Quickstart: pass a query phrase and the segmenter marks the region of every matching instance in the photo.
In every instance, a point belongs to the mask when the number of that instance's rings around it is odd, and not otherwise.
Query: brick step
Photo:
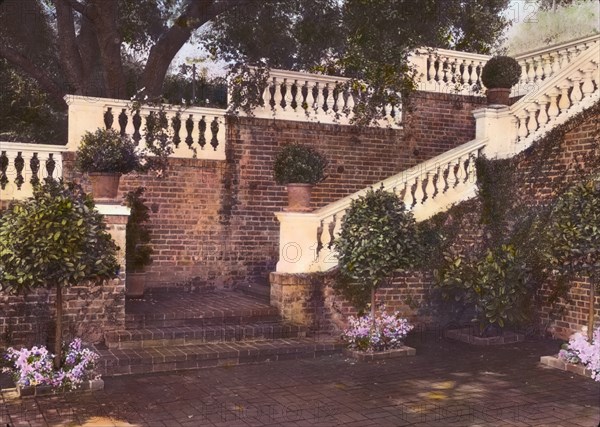
[[[270,303],[270,286],[262,284],[245,284],[237,287],[236,290],[246,295],[254,298],[258,300],[266,303]]]
[[[166,372],[182,370],[261,363],[274,361],[316,357],[340,353],[344,347],[340,342],[329,337],[325,338],[321,337],[317,340],[309,338],[285,339],[262,341],[221,343],[186,346],[134,349],[121,350],[117,349],[95,349],[100,355],[100,359],[97,363],[98,373],[104,376],[111,376],[157,372]]]
[[[284,338],[301,338],[306,337],[306,327],[292,324],[276,322],[268,322],[237,325],[195,326],[188,326],[165,328],[128,329],[105,333],[105,341],[109,349],[122,349],[196,345],[209,342],[220,342],[270,340]]]

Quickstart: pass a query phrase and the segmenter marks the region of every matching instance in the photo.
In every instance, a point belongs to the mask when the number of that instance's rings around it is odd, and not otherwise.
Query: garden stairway
[[[475,139],[373,185],[396,193],[413,213],[417,221],[422,221],[476,195],[475,159],[481,155],[491,158],[510,158],[522,152],[553,129],[600,101],[600,36],[593,36],[580,45],[570,46],[564,54],[562,47],[544,50],[543,55],[536,52],[523,59],[524,75],[528,85],[516,94],[522,97],[510,106],[495,105],[473,111],[476,121],[476,135]],[[280,224],[280,255],[276,269],[277,274],[299,274],[328,271],[337,265],[337,257],[332,245],[340,230],[342,219],[354,199],[365,194],[368,189],[364,189],[310,213],[290,212],[275,212]]]
[[[340,352],[342,348],[340,343],[328,337],[307,337],[307,331],[305,327],[282,321],[276,308],[244,294],[230,291],[214,291],[188,292],[179,290],[148,291],[143,300],[127,300],[125,329],[105,333],[105,344],[95,347],[100,356],[98,371],[104,376],[170,371],[266,362],[302,358],[313,358]]]

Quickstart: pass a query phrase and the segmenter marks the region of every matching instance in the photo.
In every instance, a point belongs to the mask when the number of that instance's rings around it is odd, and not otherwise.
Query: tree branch
[[[58,41],[61,65],[64,70],[69,83],[75,88],[76,93],[81,93],[83,84],[82,80],[83,66],[76,37],[72,10],[69,2],[65,0],[55,0],[55,4],[57,16],[57,25]]]
[[[194,31],[223,12],[248,4],[254,0],[191,0],[186,9],[175,21],[174,25],[165,32],[151,49],[142,77],[142,85],[146,88],[146,92],[152,96],[158,96],[168,68],[174,57],[189,39]]]
[[[28,58],[12,48],[0,42],[0,55],[19,68],[30,77],[37,81],[40,86],[51,98],[58,106],[65,109],[67,108],[67,104],[63,98],[66,92],[58,85],[43,71],[39,68]]]
[[[59,0],[62,2],[66,5],[70,6],[72,9],[87,17],[88,18],[90,18],[87,8],[87,6],[81,3],[80,3],[76,0]]]

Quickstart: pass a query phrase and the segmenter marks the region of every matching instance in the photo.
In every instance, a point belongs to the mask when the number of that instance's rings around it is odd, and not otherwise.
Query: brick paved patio
[[[496,347],[475,347],[442,339],[434,334],[413,336],[407,343],[417,349],[417,357],[357,363],[338,355],[312,359],[171,373],[107,378],[104,391],[91,394],[70,395],[24,400],[15,399],[9,391],[2,392],[0,426],[72,426],[79,425],[112,426],[134,425],[147,426],[336,426],[597,426],[600,419],[600,385],[587,378],[541,366],[538,357],[556,352],[559,343],[551,341],[533,341]]]

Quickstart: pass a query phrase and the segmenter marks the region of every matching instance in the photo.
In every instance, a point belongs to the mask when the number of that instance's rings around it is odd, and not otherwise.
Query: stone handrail
[[[353,117],[353,110],[361,94],[344,86],[351,79],[340,77],[272,69],[269,73],[267,84],[262,96],[262,105],[253,111],[255,117],[285,120],[302,121],[309,121],[323,123],[350,124]],[[377,125],[396,128],[401,126],[402,120],[402,106],[389,104],[381,112],[384,118],[379,121]]]
[[[486,145],[486,140],[474,140],[373,185],[373,188],[383,187],[398,194],[419,222],[445,210],[451,205],[475,196],[476,191],[474,162]],[[280,223],[280,256],[276,272],[287,273],[300,273],[325,271],[337,265],[337,258],[332,245],[334,239],[339,233],[342,219],[352,200],[366,193],[367,188],[310,213],[286,212],[275,213]]]
[[[570,63],[550,78],[543,81],[526,95],[510,107],[475,110],[474,114],[477,121],[476,134],[478,138],[488,138],[490,142],[488,155],[499,158],[510,157],[522,151],[551,129],[567,120],[575,114],[591,106],[600,99],[600,44],[596,43],[570,59]]]
[[[160,108],[144,105],[137,111],[133,109],[133,102],[124,100],[69,95],[65,97],[69,107],[68,151],[75,151],[79,145],[82,137],[87,130],[92,132],[98,128],[112,127],[124,135],[129,135],[141,148],[147,148],[145,136],[145,127],[146,119],[150,112],[158,112]],[[174,152],[170,157],[208,159],[209,160],[225,160],[225,145],[226,141],[225,124],[225,110],[197,107],[166,106],[165,111],[169,124],[169,131],[175,144]]]
[[[33,184],[49,178],[57,179],[62,177],[62,153],[68,149],[64,146],[21,143],[0,141],[0,201],[6,201],[24,199],[32,195]]]

